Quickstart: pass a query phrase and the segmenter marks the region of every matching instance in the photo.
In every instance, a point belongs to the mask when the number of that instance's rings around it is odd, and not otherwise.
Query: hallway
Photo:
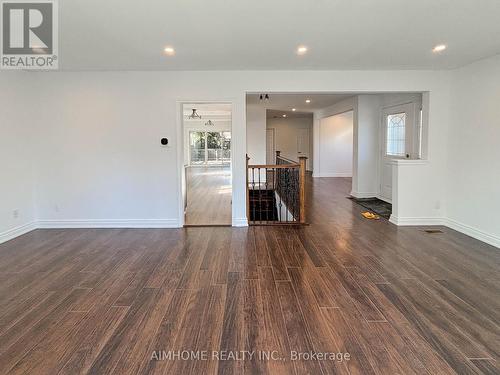
[[[492,247],[449,229],[441,227],[443,234],[427,234],[419,228],[400,228],[384,220],[370,221],[361,217],[362,208],[348,199],[350,178],[310,178],[308,185],[309,227],[196,228],[174,229],[80,229],[36,230],[0,246],[0,374],[39,373],[79,374],[94,373],[141,374],[305,374],[498,374],[500,303],[498,270],[500,254]],[[266,351],[278,353],[280,360],[217,360],[211,353],[223,351]],[[158,352],[171,350],[208,351],[209,360],[157,360]],[[349,353],[349,360],[292,360],[294,352],[308,352]]]

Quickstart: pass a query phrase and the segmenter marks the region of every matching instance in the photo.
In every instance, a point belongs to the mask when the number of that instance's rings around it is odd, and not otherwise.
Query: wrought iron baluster
[[[261,172],[261,168],[258,168],[258,182],[259,200],[259,220],[262,225],[262,213],[263,209],[262,205],[262,201],[261,182],[260,176]]]
[[[255,168],[252,168],[252,192],[253,200],[252,198],[253,204],[253,212],[252,221],[256,222],[256,208],[255,189],[255,178],[254,174]]]

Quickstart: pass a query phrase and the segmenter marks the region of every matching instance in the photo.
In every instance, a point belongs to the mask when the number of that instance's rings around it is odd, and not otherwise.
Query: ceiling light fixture
[[[441,45],[437,45],[431,50],[435,53],[438,53],[443,51],[446,50],[447,46],[443,44],[439,44]]]
[[[169,46],[168,46],[164,48],[164,53],[167,55],[171,56],[175,55],[175,51],[173,47]]]
[[[198,114],[196,109],[193,108],[192,111],[192,115],[191,113],[188,117],[188,119],[202,119],[202,117]]]
[[[307,53],[308,49],[306,46],[301,46],[297,47],[297,54],[299,55],[303,55]]]
[[[285,114],[283,114],[282,117],[285,118],[288,116]]]
[[[296,108],[292,108],[292,111],[295,112],[296,110]]]
[[[304,101],[308,104],[312,102],[311,101],[310,99],[306,99],[306,101]]]

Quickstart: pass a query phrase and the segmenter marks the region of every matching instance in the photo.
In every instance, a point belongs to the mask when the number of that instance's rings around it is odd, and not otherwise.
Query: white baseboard
[[[27,233],[37,228],[36,224],[35,222],[31,222],[11,229],[4,232],[0,233],[0,244],[8,241],[22,235]]]
[[[449,218],[427,217],[396,217],[392,214],[389,221],[394,224],[400,226],[444,226],[462,233],[498,248],[500,248],[500,237],[486,233],[482,231]]]
[[[248,226],[248,221],[246,217],[244,218],[233,218],[232,221],[232,226],[235,227],[244,227]]]
[[[142,219],[138,220],[42,220],[25,224],[11,229],[0,234],[0,244],[8,241],[36,229],[78,228],[179,228],[179,223],[177,219]],[[430,226],[443,225],[498,248],[500,248],[500,237],[486,233],[480,230],[451,219],[435,217],[396,217],[392,214],[389,221],[394,224],[400,226]],[[247,218],[236,218],[232,220],[233,227],[243,227],[248,226]]]
[[[352,177],[352,173],[313,173],[312,177],[314,178],[315,177]]]
[[[45,229],[54,228],[179,228],[180,226],[177,219],[134,219],[130,220],[126,219],[121,219],[117,220],[41,220],[37,221],[37,228]]]
[[[500,248],[500,237],[486,233],[470,226],[448,218],[445,221],[445,225],[450,228],[465,234],[469,236],[489,244],[495,247]]]
[[[397,217],[391,214],[389,221],[394,224],[400,226],[420,226],[445,225],[445,218],[431,217]]]
[[[379,194],[379,192],[359,192],[351,191],[350,194],[352,197],[360,199],[369,198],[374,198],[378,196]]]

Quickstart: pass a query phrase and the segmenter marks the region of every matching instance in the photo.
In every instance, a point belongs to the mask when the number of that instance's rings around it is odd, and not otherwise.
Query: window
[[[190,133],[190,151],[191,155],[190,159],[192,164],[205,164],[206,144],[205,132],[200,132],[194,131]]]
[[[387,134],[386,151],[386,155],[390,156],[405,157],[407,152],[406,151],[406,112],[391,114],[387,116],[386,130]]]
[[[231,132],[216,132],[190,131],[190,164],[192,165],[203,164],[218,165],[230,162],[231,156]]]

